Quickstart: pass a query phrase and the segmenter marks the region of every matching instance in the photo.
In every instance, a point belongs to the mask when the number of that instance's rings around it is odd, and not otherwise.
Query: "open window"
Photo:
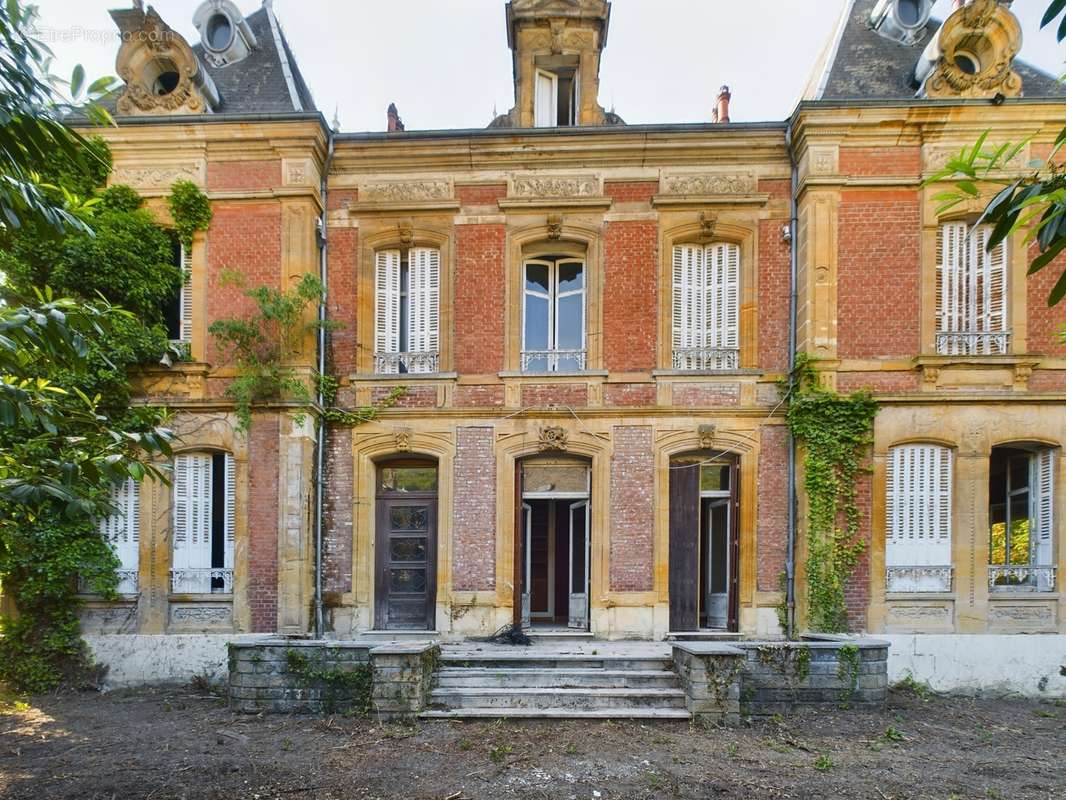
[[[1056,571],[1053,553],[1053,517],[1054,451],[1050,448],[1014,445],[993,448],[989,468],[989,557],[988,578],[990,591],[1054,591]]]
[[[375,258],[375,372],[383,374],[408,373],[435,373],[439,371],[439,336],[440,252],[437,248],[414,247],[404,250],[397,249],[377,251]]]
[[[181,285],[167,303],[164,309],[164,317],[168,338],[174,343],[190,346],[192,336],[192,324],[191,251],[178,241],[176,237],[172,239],[173,263],[181,269]]]
[[[174,460],[173,489],[173,544],[171,578],[171,591],[183,594],[232,594],[233,581],[235,530],[235,460],[231,454],[220,452],[202,452],[178,454]]]
[[[534,127],[555,127],[575,125],[577,120],[577,73],[576,66],[560,66],[550,69],[538,68],[535,73],[534,110]]]

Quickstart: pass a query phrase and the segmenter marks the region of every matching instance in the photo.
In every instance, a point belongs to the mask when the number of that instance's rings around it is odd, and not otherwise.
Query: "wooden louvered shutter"
[[[967,271],[968,254],[967,249],[967,236],[968,228],[965,223],[946,223],[941,225],[938,232],[937,307],[937,332],[955,333],[966,331],[965,310],[968,298],[969,278]],[[938,342],[938,352],[945,354],[958,354],[960,340],[947,336],[942,342]]]
[[[739,306],[739,270],[740,250],[737,245],[722,243],[708,246],[705,259],[706,269],[705,316],[706,330],[705,347],[726,348],[738,348]]]
[[[137,592],[137,580],[136,573],[139,563],[139,535],[140,519],[139,484],[131,477],[124,482],[111,488],[108,498],[117,511],[100,522],[99,527],[102,536],[109,542],[120,561],[120,570],[133,572],[133,576],[125,575],[121,576],[116,590],[121,594],[131,594]]]
[[[1006,242],[1002,242],[989,252],[986,248],[992,230],[992,226],[981,226],[973,231],[971,251],[974,265],[974,317],[971,330],[984,333],[1005,333],[1007,329],[1007,254]],[[976,350],[982,354],[992,354],[1006,352],[1005,348],[995,346],[992,338]]]
[[[375,352],[380,353],[399,353],[400,335],[399,327],[400,319],[400,267],[401,255],[399,250],[387,250],[376,253],[375,278]],[[398,371],[398,365],[390,362],[388,371]]]
[[[181,244],[181,257],[182,283],[179,300],[180,329],[180,341],[187,344],[191,343],[192,337],[192,288],[191,284],[192,264],[192,256],[191,249]]]
[[[224,552],[224,565],[226,569],[233,569],[234,563],[236,520],[236,485],[235,460],[232,454],[226,452],[224,461],[225,483],[224,533],[225,537]]]
[[[1053,507],[1054,489],[1054,452],[1050,449],[1043,449],[1032,456],[1033,472],[1031,484],[1035,490],[1031,493],[1033,507],[1032,515],[1035,533],[1036,565],[1048,566],[1053,564],[1054,511]],[[1052,585],[1040,587],[1046,590],[1052,590]]]
[[[673,255],[672,341],[674,351],[703,347],[703,308],[704,252],[702,248],[691,245],[674,246]],[[679,354],[674,356],[674,367],[678,369],[695,369],[697,359],[690,354]]]
[[[174,465],[173,558],[172,566],[175,571],[188,570],[205,570],[201,573],[187,573],[175,581],[174,590],[182,592],[210,592],[210,580],[208,572],[211,564],[212,456],[208,454],[183,454],[176,457]]]
[[[952,450],[934,445],[904,445],[892,449],[889,454],[886,473],[887,500],[886,505],[886,565],[892,567],[951,566]],[[935,591],[948,589],[935,579],[904,577],[889,587],[889,591]]]
[[[410,285],[410,328],[409,333],[410,351],[435,354],[439,351],[439,317],[440,255],[438,250],[433,248],[414,248],[409,251]],[[413,360],[411,372],[426,372],[435,371],[432,358]]]

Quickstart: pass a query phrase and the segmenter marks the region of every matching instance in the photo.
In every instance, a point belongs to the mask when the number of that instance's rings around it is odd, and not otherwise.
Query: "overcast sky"
[[[335,107],[344,131],[383,130],[387,103],[396,102],[408,130],[479,127],[489,124],[494,107],[501,114],[513,105],[511,62],[505,34],[504,0],[275,0],[277,15],[320,110],[331,120]],[[734,121],[782,120],[790,114],[846,0],[613,0],[608,44],[601,70],[601,105],[615,109],[628,123],[707,122],[719,85],[729,84],[733,94],[731,116]],[[107,9],[130,3],[104,0],[39,0],[41,36],[56,53],[54,73],[67,76],[75,64],[82,63],[91,77],[113,74],[118,44]],[[1056,44],[1052,26],[1041,32],[1037,25],[1048,0],[1016,0],[1013,7],[1024,28],[1023,59],[1059,76],[1066,47]],[[199,0],[158,0],[153,4],[166,22],[194,44],[198,38],[191,20]],[[951,0],[938,0],[933,13],[942,19],[950,9]],[[259,0],[235,0],[246,15],[259,7]]]

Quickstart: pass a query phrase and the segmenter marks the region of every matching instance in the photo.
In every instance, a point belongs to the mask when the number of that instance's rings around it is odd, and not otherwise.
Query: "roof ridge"
[[[287,47],[276,16],[273,10],[272,3],[267,2],[261,7],[266,13],[269,21],[275,48],[294,110],[298,112],[303,110],[302,102],[296,87],[292,69],[287,53]]]

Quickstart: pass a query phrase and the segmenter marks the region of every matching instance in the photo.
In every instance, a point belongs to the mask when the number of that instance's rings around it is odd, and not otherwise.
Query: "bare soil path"
[[[885,711],[808,713],[731,728],[696,729],[686,724],[642,724],[634,722],[433,722],[414,726],[382,725],[363,718],[235,715],[216,696],[186,688],[35,697],[24,703],[0,700],[0,798],[63,798],[86,800],[241,798],[264,800],[405,798],[441,800],[519,798],[593,800],[624,798],[870,798],[877,800],[957,799],[1066,800],[1066,703],[928,697],[893,691]]]

